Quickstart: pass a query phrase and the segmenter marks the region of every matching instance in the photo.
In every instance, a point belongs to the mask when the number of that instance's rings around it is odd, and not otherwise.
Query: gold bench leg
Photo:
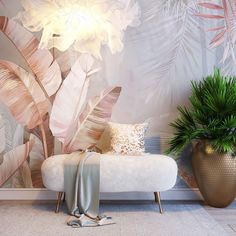
[[[163,212],[161,204],[160,192],[154,192],[155,200],[156,204],[157,202],[159,206],[160,213],[163,214]]]
[[[55,213],[59,213],[59,210],[62,198],[63,194],[63,192],[59,192],[58,195],[57,203],[56,206]]]

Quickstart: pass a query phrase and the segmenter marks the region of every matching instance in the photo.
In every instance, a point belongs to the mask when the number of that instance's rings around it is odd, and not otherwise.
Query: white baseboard
[[[7,188],[4,188],[0,189],[0,200],[55,200],[57,197],[57,192],[53,192],[45,189],[17,189]],[[164,192],[161,193],[161,199],[164,200],[201,200],[202,198],[200,193],[198,189],[184,189],[177,188]],[[153,193],[137,193],[131,192],[133,193],[101,193],[101,197],[100,195],[101,200],[152,200],[154,197]]]

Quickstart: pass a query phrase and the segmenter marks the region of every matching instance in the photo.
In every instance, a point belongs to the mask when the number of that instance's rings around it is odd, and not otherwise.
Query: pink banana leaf
[[[42,126],[40,127],[38,126],[33,129],[29,130],[29,132],[33,134],[42,142],[44,151],[44,159],[45,159],[53,155],[54,155],[54,141],[55,139],[49,127],[49,116],[47,113],[43,118]]]
[[[0,16],[0,31],[6,35],[20,53],[35,76],[35,78],[40,85],[46,96],[49,97],[53,95],[58,89],[61,83],[61,74],[59,66],[57,62],[52,60],[53,58],[49,50],[43,49],[38,49],[39,42],[36,37],[19,24],[13,20],[9,19],[4,16]]]
[[[32,183],[35,188],[42,188],[43,186],[43,184],[41,172],[41,167],[45,159],[43,147],[41,140],[33,134],[30,135],[30,140],[34,140],[34,144],[31,151],[29,155],[29,165],[31,172]]]
[[[236,1],[234,0],[222,0],[222,5],[220,5],[208,2],[204,2],[198,3],[200,6],[209,9],[217,11],[220,11],[224,14],[220,15],[210,14],[205,14],[201,13],[196,15],[203,18],[210,19],[218,19],[222,20],[223,18],[223,25],[221,26],[209,29],[208,31],[216,31],[218,34],[211,40],[210,45],[213,47],[217,47],[223,44],[224,42],[224,54],[222,60],[224,64],[225,60],[231,56],[234,62],[236,63],[235,57],[234,53],[231,52],[235,51],[233,49],[236,42],[236,32],[235,28],[236,22]],[[221,32],[217,32],[221,30]]]
[[[10,62],[6,61],[0,60],[0,99],[10,110],[12,114],[19,123],[31,129],[39,125],[43,122],[43,118],[45,114],[49,111],[50,105],[49,100],[48,100],[38,84],[34,79],[33,76],[18,66]]]
[[[6,148],[7,139],[6,134],[6,130],[4,118],[3,119],[2,115],[0,115],[0,141],[1,139],[0,144],[0,165],[1,163],[1,153],[3,153]]]
[[[23,164],[26,160],[33,145],[33,141],[29,141],[31,142],[27,142],[27,143],[17,147],[4,155],[2,164],[0,166],[0,187],[2,187],[7,180],[12,177],[15,173]]]
[[[68,153],[79,150],[85,150],[92,147],[96,145],[105,129],[107,125],[107,123],[110,119],[112,114],[112,108],[116,103],[119,97],[121,91],[121,87],[113,87],[105,90],[101,92],[100,96],[97,96],[90,100],[76,121],[72,123],[63,146],[63,151]]]
[[[25,188],[33,188],[32,180],[31,175],[31,171],[29,167],[28,161],[26,160],[21,166],[19,169],[23,183]]]
[[[69,49],[63,52],[58,51],[60,50],[55,49],[54,52],[54,57],[58,63],[62,74],[62,78],[65,79],[71,70],[72,67],[80,55],[80,53],[76,51],[72,50],[74,49],[69,48]]]
[[[1,7],[6,8],[6,3],[5,5],[4,0],[0,0],[0,6],[3,6]]]
[[[10,179],[10,186],[13,188],[32,188],[33,186],[31,175],[31,171],[29,167],[28,161],[26,160],[19,168],[15,173]]]
[[[70,72],[64,81],[55,98],[52,109],[50,119],[50,128],[54,136],[58,138],[62,142],[64,142],[67,133],[70,125],[76,117],[79,112],[80,112],[81,108],[85,102],[87,94],[89,83],[89,77],[94,62],[93,58],[89,55],[81,55],[72,67]]]

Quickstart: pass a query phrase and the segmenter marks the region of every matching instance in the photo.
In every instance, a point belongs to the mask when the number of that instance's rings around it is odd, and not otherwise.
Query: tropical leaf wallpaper
[[[215,66],[221,68],[224,74],[235,74],[235,64],[236,22],[235,18],[236,4],[234,0],[213,0],[209,1],[187,0],[138,0],[141,11],[141,24],[136,28],[129,27],[125,33],[123,51],[114,55],[106,48],[101,49],[102,61],[96,60],[73,51],[69,50],[65,53],[61,53],[56,50],[37,50],[39,34],[30,33],[12,19],[21,9],[19,1],[11,0],[2,0],[0,4],[0,66],[0,83],[5,89],[0,91],[0,132],[1,142],[0,171],[4,169],[4,173],[0,178],[3,187],[43,187],[40,174],[40,170],[43,160],[55,153],[54,135],[61,141],[65,152],[75,150],[82,145],[86,146],[100,138],[92,135],[89,143],[80,143],[82,133],[88,132],[80,125],[86,123],[87,118],[93,115],[94,111],[107,100],[111,101],[112,106],[117,102],[112,114],[113,121],[123,123],[149,122],[148,136],[159,136],[161,153],[167,146],[166,142],[173,132],[168,124],[177,117],[177,105],[188,105],[188,98],[190,94],[190,80],[196,81],[213,72]],[[7,99],[6,94],[15,92],[7,85],[21,87],[20,92],[28,97],[22,100],[27,105],[26,113],[19,107],[16,113],[11,113],[11,107],[17,106],[18,101]],[[190,164],[182,159],[179,163],[180,174],[188,183],[191,187],[195,187]],[[191,161],[191,150],[187,150],[181,155],[187,155]],[[180,180],[176,187],[187,187]],[[35,96],[34,90],[40,90],[40,96]],[[111,116],[111,106],[107,111],[108,117]],[[74,81],[72,87],[68,81]],[[75,96],[79,90],[81,96]],[[20,157],[14,156],[21,152]],[[81,79],[76,80],[77,76]],[[26,82],[30,79],[31,83]]]

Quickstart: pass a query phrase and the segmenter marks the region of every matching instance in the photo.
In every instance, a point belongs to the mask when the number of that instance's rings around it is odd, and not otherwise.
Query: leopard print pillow
[[[113,153],[125,155],[141,155],[145,152],[144,139],[146,131],[148,127],[148,123],[138,124],[121,124],[109,122],[109,126],[111,138],[111,152]]]

